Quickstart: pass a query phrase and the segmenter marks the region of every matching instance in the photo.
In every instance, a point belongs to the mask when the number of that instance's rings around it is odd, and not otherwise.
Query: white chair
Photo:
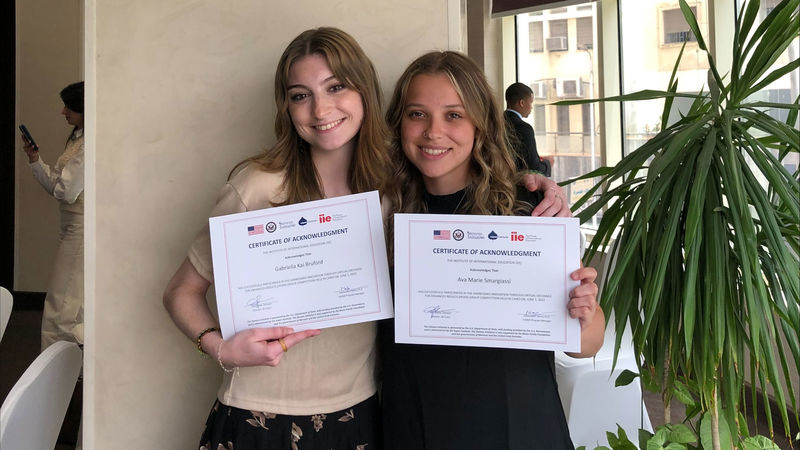
[[[636,441],[639,427],[652,432],[652,426],[643,401],[639,377],[626,386],[615,387],[616,378],[626,369],[638,372],[634,355],[630,325],[626,326],[622,338],[616,366],[612,372],[612,366],[616,334],[614,326],[614,315],[612,314],[607,324],[603,345],[594,358],[578,359],[570,357],[562,353],[556,353],[555,362],[559,392],[573,443],[576,447],[584,445],[588,448],[607,444],[606,432],[611,431],[616,434],[618,425],[623,428],[631,440]],[[606,255],[606,266],[610,259]],[[605,267],[601,276],[606,273]]]
[[[0,448],[20,450],[52,450],[55,446],[62,423],[82,365],[82,352],[77,344],[64,341],[60,341],[51,345],[36,358],[13,387],[0,408]]]
[[[11,293],[4,287],[0,287],[0,339],[2,339],[8,323],[13,306],[13,297]]]

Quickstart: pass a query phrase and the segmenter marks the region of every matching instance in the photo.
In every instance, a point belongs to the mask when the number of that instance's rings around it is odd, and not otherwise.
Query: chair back
[[[8,323],[13,306],[13,297],[11,293],[5,287],[0,287],[0,339],[2,339]]]
[[[52,450],[55,446],[64,417],[81,369],[82,361],[82,352],[76,343],[60,341],[51,345],[36,358],[13,387],[0,408],[0,448],[20,450]]]

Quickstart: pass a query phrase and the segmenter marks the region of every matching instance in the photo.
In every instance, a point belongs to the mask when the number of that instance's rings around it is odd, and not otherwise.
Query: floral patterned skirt
[[[380,412],[377,397],[373,396],[349,408],[337,412],[307,416],[294,416],[246,410],[224,405],[218,399],[214,404],[208,419],[200,441],[200,450],[370,450],[380,450]]]

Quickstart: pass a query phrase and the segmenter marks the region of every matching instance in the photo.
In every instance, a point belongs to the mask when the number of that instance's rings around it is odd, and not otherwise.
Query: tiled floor
[[[5,334],[0,342],[0,360],[2,364],[2,370],[0,370],[0,400],[4,399],[18,378],[39,353],[39,327],[41,319],[41,311],[14,311]],[[646,392],[644,400],[653,426],[656,427],[664,423],[663,410],[663,403],[658,395]],[[672,411],[673,422],[684,415],[683,405],[673,400]],[[780,436],[776,436],[776,443],[783,449],[790,449],[788,441]],[[74,450],[74,445],[58,444],[54,450]],[[759,429],[766,430],[766,423],[759,423]],[[795,444],[795,449],[800,450],[800,445]],[[751,431],[754,424],[750,424]]]

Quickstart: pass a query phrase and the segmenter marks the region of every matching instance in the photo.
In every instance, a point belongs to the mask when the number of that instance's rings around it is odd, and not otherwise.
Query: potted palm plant
[[[797,129],[798,104],[776,104],[751,100],[752,95],[800,66],[799,59],[772,70],[774,64],[798,34],[798,0],[783,0],[757,25],[759,0],[750,0],[738,13],[734,33],[732,66],[729,74],[720,74],[709,52],[708,88],[698,94],[678,93],[676,62],[667,91],[646,91],[598,100],[621,101],[665,99],[660,133],[612,167],[604,167],[572,181],[600,177],[601,181],[576,204],[582,223],[604,209],[600,226],[586,253],[586,263],[600,250],[616,260],[600,301],[607,314],[614,310],[618,349],[626,322],[630,322],[634,346],[641,360],[640,372],[644,385],[660,391],[667,403],[674,392],[688,402],[687,416],[706,415],[709,441],[703,447],[718,450],[740,444],[747,380],[765,396],[771,386],[785,434],[798,420],[797,390],[788,374],[800,364],[800,297],[798,257],[800,253],[800,196],[797,171],[791,173],[781,162],[788,154],[800,151]],[[667,123],[675,96],[693,98],[691,108],[674,123]],[[679,4],[701,50],[708,50],[693,13],[684,0]],[[788,108],[786,123],[769,116],[764,109]],[[772,419],[769,409],[751,414],[766,414],[773,434]],[[575,100],[559,104],[587,103]]]

